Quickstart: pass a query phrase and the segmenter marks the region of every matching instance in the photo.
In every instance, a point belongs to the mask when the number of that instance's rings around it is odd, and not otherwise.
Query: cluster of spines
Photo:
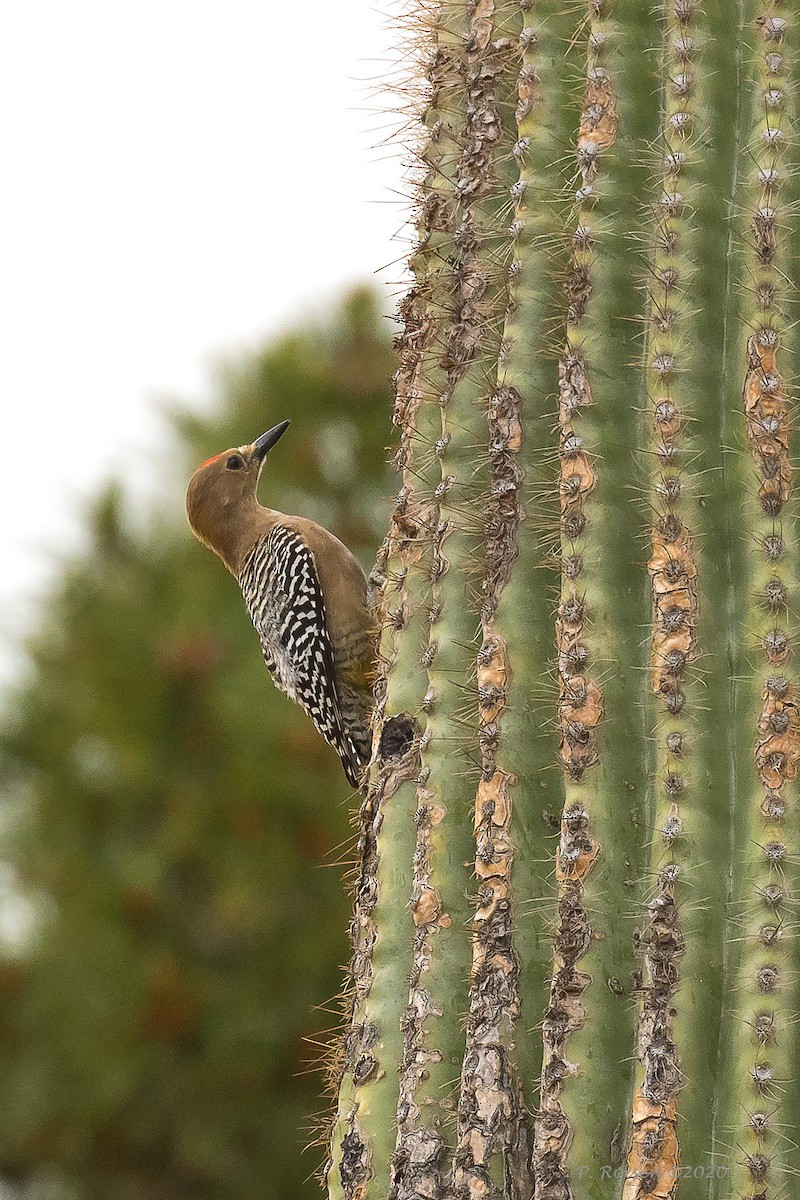
[[[800,718],[798,714],[798,685],[792,674],[791,598],[796,587],[797,555],[794,534],[789,394],[780,363],[787,297],[786,222],[791,214],[784,199],[789,183],[788,145],[793,136],[789,111],[794,101],[788,77],[787,42],[790,56],[796,53],[789,6],[774,0],[762,0],[752,34],[755,65],[749,189],[750,204],[745,266],[752,281],[745,317],[751,327],[746,341],[742,400],[744,427],[757,485],[752,511],[756,530],[750,549],[753,594],[748,614],[755,658],[763,675],[759,710],[750,716],[755,725],[754,768],[760,793],[753,798],[749,824],[747,892],[741,897],[735,936],[743,941],[735,1010],[738,1046],[736,1087],[743,1093],[743,1104],[725,1133],[737,1148],[730,1153],[734,1184],[742,1194],[768,1199],[784,1195],[789,1175],[785,1152],[794,1143],[789,1118],[781,1116],[787,1089],[795,1088],[798,1059],[791,1049],[797,1015],[790,1003],[796,976],[797,837],[790,832],[797,809],[793,785],[800,767]]]

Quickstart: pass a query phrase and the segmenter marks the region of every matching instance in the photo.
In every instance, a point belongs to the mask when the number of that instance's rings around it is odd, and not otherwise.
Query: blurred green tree
[[[385,458],[393,363],[387,322],[381,322],[373,293],[355,290],[328,321],[292,332],[220,372],[218,405],[205,415],[174,407],[169,415],[175,434],[163,474],[170,479],[152,513],[141,518],[121,485],[110,486],[93,506],[85,549],[63,569],[31,643],[28,676],[11,697],[1,731],[6,804],[5,871],[37,915],[33,935],[0,962],[0,1176],[25,1181],[23,1195],[106,1200],[293,1200],[318,1193],[312,1174],[321,1155],[299,1153],[323,1104],[320,1076],[307,1068],[337,1017],[318,1008],[339,988],[349,902],[341,882],[349,847],[349,791],[336,756],[269,679],[235,581],[190,535],[181,508],[184,484],[197,462],[290,416],[294,428],[270,460],[260,490],[265,502],[314,517],[332,529],[370,566],[387,520]]]

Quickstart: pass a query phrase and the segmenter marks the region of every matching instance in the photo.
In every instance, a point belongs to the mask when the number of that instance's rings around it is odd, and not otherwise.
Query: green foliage
[[[207,414],[171,412],[176,438],[162,459],[168,505],[133,523],[126,490],[117,484],[97,500],[90,517],[86,549],[61,572],[31,644],[28,677],[12,699],[1,730],[7,803],[5,855],[20,889],[34,904],[38,924],[30,943],[0,963],[0,1040],[4,1094],[0,1115],[0,1172],[11,1178],[59,1181],[54,1194],[107,1200],[298,1197],[315,1194],[319,1151],[300,1155],[322,1102],[320,1075],[307,1072],[337,1015],[317,1009],[339,989],[348,907],[337,861],[350,857],[349,792],[337,759],[302,713],[272,687],[236,584],[216,558],[192,539],[182,513],[182,487],[199,460],[226,447],[247,442],[282,417],[294,422],[262,481],[262,498],[279,508],[312,516],[334,530],[370,565],[386,519],[384,465],[392,358],[371,293],[360,289],[324,324],[292,332],[222,372],[219,403]]]

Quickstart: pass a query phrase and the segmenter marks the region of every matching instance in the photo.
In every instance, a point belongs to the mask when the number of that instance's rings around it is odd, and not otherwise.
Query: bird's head
[[[213,550],[233,569],[233,549],[238,533],[244,534],[248,513],[257,508],[256,491],[261,471],[268,453],[285,432],[290,423],[287,419],[274,426],[250,444],[229,449],[205,461],[192,476],[187,489],[186,504],[188,519],[194,535]]]

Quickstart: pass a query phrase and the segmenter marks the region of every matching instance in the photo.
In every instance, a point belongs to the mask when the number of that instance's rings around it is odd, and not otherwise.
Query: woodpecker
[[[186,500],[188,520],[195,536],[215,552],[239,583],[268,668],[277,686],[306,711],[324,738],[338,753],[351,786],[359,788],[370,751],[371,683],[375,649],[373,621],[370,614],[365,576],[353,554],[332,534],[308,518],[288,515],[260,504],[255,493],[267,455],[287,430],[290,421],[282,421],[250,444],[227,450],[204,462],[189,481]]]

